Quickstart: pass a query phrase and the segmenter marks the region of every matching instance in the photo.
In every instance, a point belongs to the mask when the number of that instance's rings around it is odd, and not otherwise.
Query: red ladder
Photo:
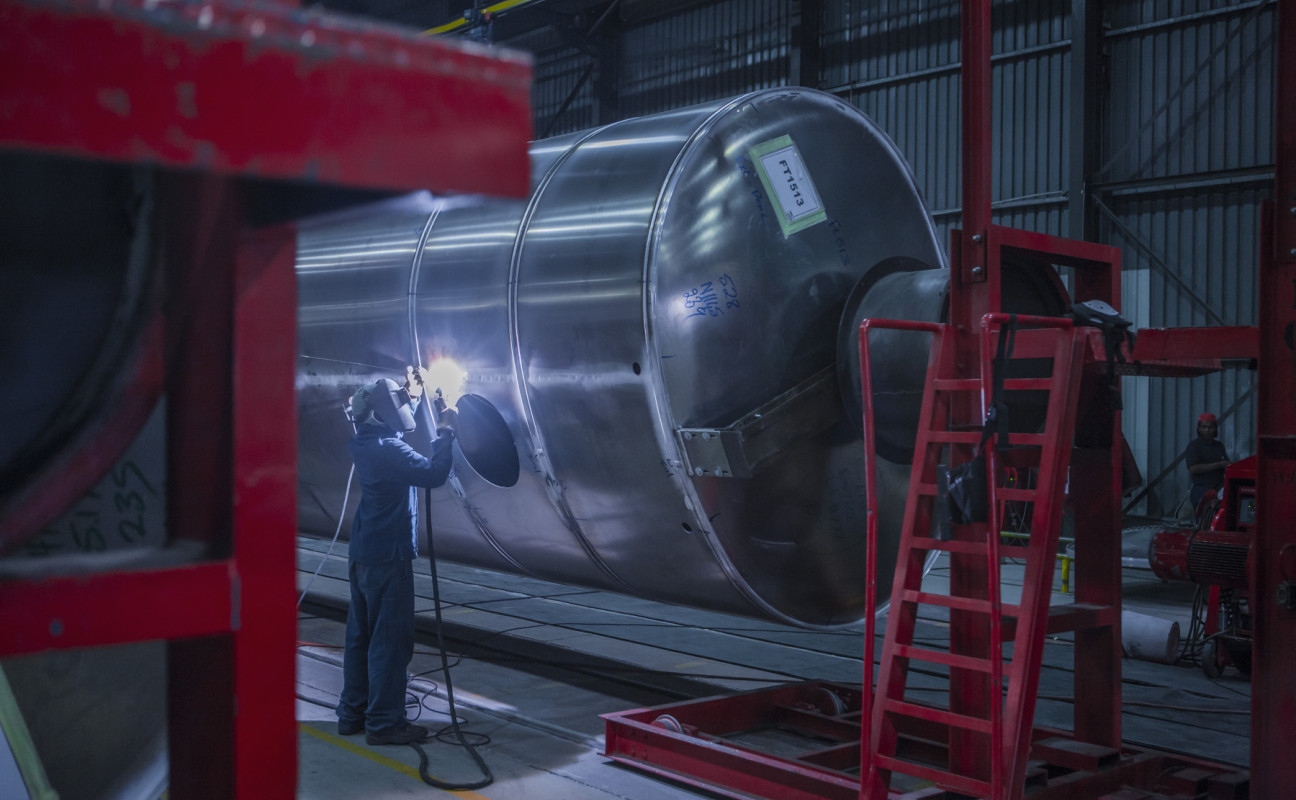
[[[952,331],[947,325],[867,319],[861,329],[866,431],[873,430],[867,342],[869,327],[931,331],[933,339],[875,697],[863,709],[866,728],[862,744],[862,799],[886,800],[893,772],[932,782],[943,789],[978,798],[1014,800],[1022,795],[1045,635],[1049,622],[1049,604],[1085,349],[1085,334],[1072,330],[1070,319],[1016,316],[1018,329],[1009,362],[1031,360],[1028,369],[1047,372],[1046,377],[1006,378],[1002,391],[1047,393],[1045,420],[1039,433],[1010,435],[1010,450],[1000,452],[989,442],[984,448],[990,492],[987,523],[953,524],[949,541],[933,537],[933,512],[938,495],[936,474],[948,447],[950,464],[968,462],[982,439],[981,425],[951,425],[951,421],[983,419],[992,401],[992,351],[1008,314],[987,314],[982,320],[980,378],[960,377]],[[1021,603],[1015,606],[1001,603],[999,532],[1003,502],[1032,503],[1031,531],[1025,547],[1013,547],[1013,558],[1025,560]],[[948,668],[950,702],[944,707],[905,695],[910,669],[916,663]],[[914,641],[919,606],[944,606],[950,617],[948,650],[932,649]],[[948,553],[951,561],[949,595],[924,591],[922,583],[929,558],[936,552]],[[871,678],[875,591],[871,566],[866,611],[866,682]],[[873,436],[865,435],[869,469],[869,553],[875,552]],[[1004,486],[1004,466],[1035,473],[1034,489]],[[1012,640],[1012,658],[1004,664],[1004,639]]]

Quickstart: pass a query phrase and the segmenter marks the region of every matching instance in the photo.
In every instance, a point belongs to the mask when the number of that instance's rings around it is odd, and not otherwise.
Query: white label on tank
[[[804,162],[790,136],[785,135],[752,147],[750,153],[767,193],[773,200],[772,204],[785,237],[826,220],[826,212]]]

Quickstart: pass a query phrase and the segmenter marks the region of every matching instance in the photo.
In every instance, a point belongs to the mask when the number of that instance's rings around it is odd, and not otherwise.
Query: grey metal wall
[[[591,59],[572,46],[544,50],[536,54],[534,63],[532,98],[536,132],[539,138],[592,127],[600,122],[595,119],[592,75],[596,66]]]
[[[701,5],[649,21],[625,32],[620,99],[622,113],[627,116],[647,114],[789,83],[791,64],[789,0],[732,0]]]
[[[823,87],[851,100],[887,130],[912,164],[937,222],[944,230],[957,225],[961,186],[959,178],[960,97],[959,62],[960,4],[957,0],[914,2],[908,0],[832,0],[825,4]],[[995,167],[992,190],[998,222],[1050,233],[1063,232],[1069,128],[1066,113],[1069,4],[1060,0],[1029,0],[995,5],[993,13],[993,63]]]
[[[615,65],[608,65],[572,46],[562,46],[537,54],[533,102],[538,131],[549,128],[554,135],[612,121],[597,114],[591,87],[601,71],[616,70],[617,118],[640,116],[790,83],[791,59],[792,0],[726,0],[722,2],[692,4],[672,12],[623,25],[618,34]],[[593,69],[568,106],[562,104],[592,65]]]
[[[1143,326],[1255,325],[1260,200],[1271,195],[1273,147],[1273,2],[1202,0],[1163,2],[1109,2],[1104,43],[1110,55],[1110,86],[1101,164],[1093,179],[1102,219],[1101,238],[1123,248],[1125,312]],[[1189,490],[1185,466],[1176,462],[1195,430],[1195,417],[1204,410],[1221,415],[1221,438],[1234,460],[1255,452],[1254,372],[1239,368],[1199,378],[1126,380],[1126,431],[1150,479],[1171,470],[1150,496],[1149,514],[1171,513]]]
[[[994,103],[994,210],[999,224],[1065,236],[1074,228],[1067,193],[1082,186],[1097,220],[1090,237],[1120,247],[1124,258],[1123,312],[1141,326],[1246,325],[1255,324],[1258,205],[1272,187],[1273,0],[1084,0],[1102,16],[1096,64],[1088,74],[1099,90],[1102,112],[1073,119],[1073,49],[1084,44],[1071,0],[996,0],[992,5]],[[955,0],[728,0],[670,4],[671,10],[649,19],[627,19],[619,31],[616,115],[635,116],[761,88],[798,83],[811,63],[812,83],[856,104],[890,134],[911,164],[945,241],[959,220],[959,1]],[[1221,436],[1234,459],[1254,452],[1254,374],[1236,369],[1197,379],[1126,379],[1125,432],[1147,479],[1166,473],[1137,510],[1167,514],[1187,492],[1187,472],[1176,460],[1193,433],[1196,415],[1206,409],[1222,415]],[[554,133],[602,123],[587,84],[557,119],[552,115],[592,62],[570,47],[538,55],[536,102],[538,127],[555,118]],[[1095,174],[1073,176],[1074,154],[1086,132],[1099,142]],[[815,33],[814,47],[803,42],[804,31]]]

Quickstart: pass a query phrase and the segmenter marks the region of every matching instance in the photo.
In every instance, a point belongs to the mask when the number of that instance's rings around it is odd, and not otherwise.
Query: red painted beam
[[[961,171],[962,179],[962,261],[952,265],[960,270],[963,283],[985,283],[997,288],[997,275],[990,273],[998,267],[989,243],[992,198],[991,189],[993,157],[992,134],[992,49],[990,0],[961,0],[961,113],[962,135]],[[996,296],[990,303],[976,303],[972,309],[970,324],[975,325],[982,314],[999,310]]]
[[[234,628],[238,582],[232,561],[220,561],[177,568],[124,571],[40,580],[0,581],[0,653],[7,657],[52,650],[229,633]]]
[[[1279,602],[1280,591],[1296,588],[1296,406],[1292,399],[1296,394],[1296,101],[1296,0],[1279,0],[1275,25],[1275,183],[1272,203],[1264,204],[1259,292],[1260,335],[1257,415],[1258,467],[1257,490],[1258,501],[1253,583],[1254,591],[1253,691],[1251,745],[1252,777],[1251,798],[1287,797],[1296,785],[1296,760],[1291,757],[1294,740],[1291,721],[1296,715],[1296,684],[1291,674],[1296,655],[1296,608]]]
[[[1224,327],[1168,328],[1141,329],[1137,331],[1137,339],[1132,355],[1135,360],[1148,362],[1159,361],[1192,361],[1196,360],[1249,361],[1257,358],[1259,354],[1259,329],[1251,326],[1230,326]]]
[[[1098,243],[1063,238],[1047,234],[995,225],[991,227],[992,234],[1001,247],[1022,250],[1029,254],[1031,258],[1063,266],[1098,268],[1110,271],[1111,265],[1120,263],[1120,248]]]
[[[531,135],[529,59],[418,36],[413,32],[271,3],[197,3],[166,0],[68,0],[58,3],[6,3],[0,6],[0,75],[21,76],[0,88],[0,147],[237,175],[402,190],[423,189],[523,196],[528,190],[527,142]]]
[[[235,635],[233,687],[236,699],[234,726],[234,762],[237,767],[236,798],[293,797],[296,784],[295,666],[296,608],[295,586],[297,455],[296,401],[292,386],[296,355],[296,316],[280,310],[296,307],[295,226],[283,226],[246,235],[238,251],[235,279],[233,421],[234,447],[234,551],[242,584],[241,601],[246,612]]]

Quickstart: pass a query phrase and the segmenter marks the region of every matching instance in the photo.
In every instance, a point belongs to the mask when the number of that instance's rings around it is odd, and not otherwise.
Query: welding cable
[[[329,547],[312,576],[308,581],[297,601],[298,610],[305,597],[314,581],[331,555],[333,550],[340,535],[340,531],[345,517],[345,511],[354,476],[355,469],[354,462],[350,470],[342,503],[342,509],[338,519],[338,524]]]
[[[465,791],[483,788],[493,783],[495,778],[483,759],[461,730],[455,705],[451,675],[443,634],[443,627],[433,532],[431,524],[431,502],[430,489],[424,488],[425,526],[427,536],[429,568],[432,580],[436,635],[441,659],[445,685],[445,691],[449,710],[450,726],[458,740],[458,744],[466,750],[476,763],[483,776],[481,780],[470,783],[451,783],[434,778],[427,773],[428,759],[426,752],[416,743],[409,744],[419,755],[419,775],[426,784],[447,791]],[[437,741],[444,741],[438,732]]]

